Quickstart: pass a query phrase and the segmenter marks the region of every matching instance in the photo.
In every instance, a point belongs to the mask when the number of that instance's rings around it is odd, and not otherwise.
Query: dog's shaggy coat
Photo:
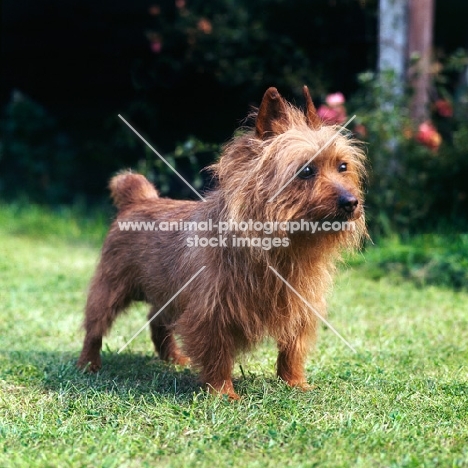
[[[158,192],[143,176],[127,172],[116,176],[110,181],[110,190],[119,213],[105,241],[100,262],[91,284],[86,308],[84,345],[78,364],[94,372],[101,367],[100,351],[102,340],[116,318],[132,301],[143,300],[151,305],[149,319],[204,266],[206,267],[150,324],[153,343],[160,358],[179,364],[190,363],[201,371],[201,378],[213,391],[223,393],[234,399],[238,397],[233,388],[231,373],[236,355],[251,348],[266,336],[274,337],[278,345],[277,375],[291,386],[307,387],[304,369],[306,357],[317,331],[318,318],[304,303],[269,267],[273,267],[298,293],[322,315],[326,314],[326,294],[331,284],[335,265],[343,249],[357,247],[366,232],[362,200],[363,153],[349,135],[336,135],[338,127],[323,125],[305,88],[306,108],[304,112],[284,101],[275,88],[267,89],[256,117],[255,128],[236,136],[225,148],[220,161],[211,168],[218,181],[215,189],[206,196],[206,202],[180,201],[159,197]],[[198,233],[183,231],[127,231],[119,229],[119,221],[181,221],[202,222],[211,219],[214,223],[230,221],[355,221],[355,231],[325,232],[274,232],[270,237],[289,236],[288,245],[267,250],[259,247],[233,247],[229,241],[226,248],[188,247],[187,239]],[[312,157],[312,162],[277,195],[269,201]],[[182,350],[176,345],[175,334],[181,337]],[[249,236],[244,232],[235,232],[227,236]]]

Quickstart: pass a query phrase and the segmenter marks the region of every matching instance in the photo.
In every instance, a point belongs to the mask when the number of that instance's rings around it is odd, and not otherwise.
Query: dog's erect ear
[[[305,109],[306,119],[308,126],[313,129],[319,129],[322,125],[322,120],[318,115],[314,104],[312,100],[307,86],[305,84],[303,88],[303,93],[305,100],[306,105]]]
[[[286,130],[288,122],[287,112],[287,108],[286,104],[275,87],[270,87],[265,93],[262,100],[258,113],[256,121],[256,136],[262,139],[266,139],[272,136],[282,133]]]

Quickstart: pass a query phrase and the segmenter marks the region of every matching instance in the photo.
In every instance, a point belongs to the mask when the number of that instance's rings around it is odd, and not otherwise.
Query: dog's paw
[[[316,389],[316,386],[314,385],[309,384],[305,381],[287,381],[286,383],[292,388],[296,388],[303,391],[311,391]]]
[[[171,358],[171,362],[176,365],[184,366],[188,366],[192,363],[191,362],[190,358],[182,354],[179,354]]]
[[[80,369],[84,372],[94,373],[98,372],[101,368],[102,367],[101,362],[97,362],[85,361],[80,359],[77,363],[77,367]]]
[[[207,384],[207,389],[210,394],[215,395],[222,397],[226,396],[229,401],[236,401],[242,399],[234,390],[232,382],[224,382],[220,385],[215,385]]]

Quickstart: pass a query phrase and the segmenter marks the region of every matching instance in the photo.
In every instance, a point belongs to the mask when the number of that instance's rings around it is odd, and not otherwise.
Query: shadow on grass
[[[104,349],[102,353],[103,368],[96,374],[84,372],[76,367],[79,352],[64,351],[0,350],[0,379],[11,385],[21,388],[45,390],[78,398],[100,395],[114,397],[122,401],[133,401],[140,398],[154,400],[175,400],[181,403],[193,401],[195,395],[207,395],[204,387],[199,380],[198,372],[190,367],[175,366],[160,360],[152,354],[137,354],[130,352],[118,353]],[[345,391],[351,384],[353,387],[368,386],[387,388],[391,384],[379,375],[371,382],[366,383],[366,375],[374,369],[370,362],[372,358],[370,354],[361,356],[360,362],[350,362],[347,357],[322,370],[315,369],[311,382],[316,390],[312,392],[305,392],[289,387],[275,376],[271,369],[265,368],[255,371],[248,369],[241,369],[242,376],[233,379],[237,393],[252,400],[262,400],[268,395],[282,395],[286,398],[294,398],[318,401],[332,388],[338,386]],[[371,367],[365,366],[366,361]]]
[[[10,351],[0,350],[0,379],[19,388],[46,390],[73,398],[81,398],[99,395],[115,397],[122,401],[147,400],[175,400],[180,403],[193,401],[194,395],[207,394],[199,379],[196,371],[188,367],[175,366],[162,361],[152,355],[146,355],[127,353],[119,354],[107,351],[102,352],[103,368],[99,373],[91,374],[77,369],[76,364],[78,353],[53,351]],[[266,394],[275,395],[282,395],[286,398],[298,393],[302,399],[309,394],[291,388],[274,376],[248,372],[245,376],[233,379],[235,389],[239,394],[254,400],[263,400]],[[309,393],[310,398],[314,397],[314,393]]]
[[[22,386],[37,386],[56,392],[64,391],[81,394],[90,392],[94,393],[116,393],[120,396],[129,395],[133,397],[157,395],[185,400],[192,400],[194,393],[198,393],[202,390],[197,373],[190,369],[172,365],[164,362],[153,356],[127,353],[120,354],[104,352],[102,356],[103,364],[103,369],[95,374],[84,372],[76,368],[77,354],[68,352],[42,351],[38,352],[30,351],[8,351],[0,350],[0,379]]]

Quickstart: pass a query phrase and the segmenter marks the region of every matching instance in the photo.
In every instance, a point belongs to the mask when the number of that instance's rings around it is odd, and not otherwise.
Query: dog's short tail
[[[116,207],[120,210],[122,210],[132,204],[138,203],[152,198],[154,199],[160,197],[154,186],[142,175],[133,173],[129,171],[125,171],[111,178],[109,185],[111,196]]]

